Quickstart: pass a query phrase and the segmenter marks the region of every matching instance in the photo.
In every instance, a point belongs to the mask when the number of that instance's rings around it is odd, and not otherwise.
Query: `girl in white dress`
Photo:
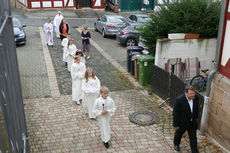
[[[71,34],[68,33],[66,38],[63,39],[61,43],[61,44],[63,48],[63,62],[65,62],[67,67],[66,52],[69,40],[71,39]]]
[[[81,62],[86,63],[84,54],[83,53],[81,49],[78,49],[76,52],[76,56],[80,56],[81,60]]]
[[[93,114],[93,109],[95,101],[97,98],[99,94],[100,88],[100,83],[99,79],[95,76],[92,68],[87,68],[85,75],[85,77],[83,81],[82,82],[82,87],[83,97],[82,99],[83,107],[88,114],[89,118],[95,119],[96,117],[94,113]]]
[[[110,135],[110,124],[109,124],[111,116],[115,113],[116,107],[114,101],[109,97],[108,96],[108,92],[109,92],[108,88],[104,86],[105,87],[102,87],[100,91],[101,95],[95,102],[95,104],[93,110],[93,111],[96,115],[98,119],[98,122],[101,134],[101,138],[104,143],[104,146],[107,148],[109,148]]]
[[[84,78],[85,70],[86,72],[86,67],[84,63],[80,62],[80,58],[79,56],[75,56],[75,62],[72,64],[71,69],[72,85],[72,100],[78,104],[80,104],[80,100],[82,99],[82,90],[81,92],[82,79]]]
[[[77,49],[75,45],[73,44],[73,40],[69,40],[66,51],[66,59],[68,67],[68,71],[71,71],[71,67],[74,62],[74,57]]]

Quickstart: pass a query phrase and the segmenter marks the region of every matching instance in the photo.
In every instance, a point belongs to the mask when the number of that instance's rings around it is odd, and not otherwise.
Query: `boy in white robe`
[[[100,83],[99,79],[95,76],[92,68],[88,67],[85,74],[85,77],[82,82],[82,86],[83,98],[82,97],[83,108],[84,108],[86,113],[88,113],[88,117],[91,119],[95,119],[96,117],[95,113],[93,113],[93,109],[95,102],[98,97],[100,89]]]
[[[109,91],[107,87],[102,87],[100,91],[101,95],[95,102],[94,108],[93,111],[96,115],[98,118],[98,122],[100,129],[101,134],[101,138],[104,143],[104,146],[107,148],[109,148],[109,143],[108,143],[110,139],[110,127],[109,122],[111,117],[114,113],[116,109],[116,107],[114,102],[109,96],[108,98],[108,93]]]
[[[44,29],[46,40],[47,45],[49,46],[53,46],[53,24],[51,22],[50,18],[48,18],[46,23],[44,25]]]
[[[84,63],[80,62],[80,57],[76,56],[75,57],[75,62],[72,64],[71,69],[72,86],[72,100],[79,105],[80,103],[80,99],[82,99],[82,90],[81,92],[82,79],[84,78],[85,70],[86,72],[86,67]]]
[[[68,71],[71,71],[71,67],[74,62],[74,57],[76,53],[77,48],[76,47],[73,43],[73,40],[69,40],[66,51],[66,59],[68,67]]]
[[[55,16],[54,21],[54,26],[56,34],[56,37],[59,38],[60,38],[60,34],[59,27],[61,22],[64,17],[62,16],[61,11],[58,11],[58,14]]]
[[[68,33],[66,38],[63,39],[61,43],[61,44],[63,48],[63,62],[65,62],[67,67],[66,52],[69,40],[71,39],[71,34]]]

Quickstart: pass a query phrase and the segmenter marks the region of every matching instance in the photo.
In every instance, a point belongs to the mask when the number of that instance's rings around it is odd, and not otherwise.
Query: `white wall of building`
[[[207,69],[212,70],[214,65],[212,61],[214,60],[215,56],[217,41],[216,37],[212,39],[189,39],[175,40],[163,39],[157,40],[156,50],[155,57],[155,64],[163,69],[165,69],[165,64],[168,60],[170,58],[182,58],[182,61],[187,58],[198,57],[198,58],[200,62],[201,69]]]

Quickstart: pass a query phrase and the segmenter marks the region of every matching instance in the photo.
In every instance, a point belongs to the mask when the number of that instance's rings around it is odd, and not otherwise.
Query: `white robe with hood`
[[[60,38],[60,35],[59,26],[63,18],[63,16],[58,14],[57,14],[54,19],[55,33],[56,31],[56,37]]]
[[[68,71],[71,71],[71,67],[74,62],[74,57],[77,49],[75,45],[73,43],[71,46],[70,44],[68,48],[67,46],[66,53],[66,60],[68,64]]]
[[[86,113],[88,113],[89,118],[96,118],[96,116],[93,112],[93,109],[95,102],[99,95],[100,88],[100,86],[101,88],[99,79],[95,76],[95,79],[94,79],[91,77],[88,78],[88,82],[87,83],[85,78],[82,82],[82,86],[83,98],[82,97],[83,108],[84,108]]]
[[[86,67],[84,63],[80,62],[81,63],[73,63],[71,69],[72,86],[72,100],[75,101],[80,101],[78,100],[82,99],[82,89],[81,91],[82,79],[84,78],[85,70],[86,72]]]
[[[93,112],[95,113],[98,118],[98,122],[101,134],[101,138],[103,142],[107,143],[110,139],[110,124],[109,124],[111,116],[115,113],[116,107],[114,101],[109,97],[108,96],[105,100],[101,95],[95,102],[94,109],[93,107]],[[105,115],[101,115],[101,113],[105,110],[106,110],[109,112]]]
[[[53,24],[51,23],[45,23],[44,26],[44,30],[46,39],[46,43],[50,46],[54,45],[53,44]]]

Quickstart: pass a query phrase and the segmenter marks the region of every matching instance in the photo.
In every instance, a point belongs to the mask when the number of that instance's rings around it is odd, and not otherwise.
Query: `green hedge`
[[[148,24],[140,29],[140,34],[143,42],[146,46],[152,55],[155,55],[156,39],[167,38],[169,33],[199,33],[201,38],[216,38],[218,34],[218,29],[220,14],[220,2],[217,0],[176,0],[172,3],[170,3],[160,6],[160,11],[156,12],[151,15],[152,21]]]

